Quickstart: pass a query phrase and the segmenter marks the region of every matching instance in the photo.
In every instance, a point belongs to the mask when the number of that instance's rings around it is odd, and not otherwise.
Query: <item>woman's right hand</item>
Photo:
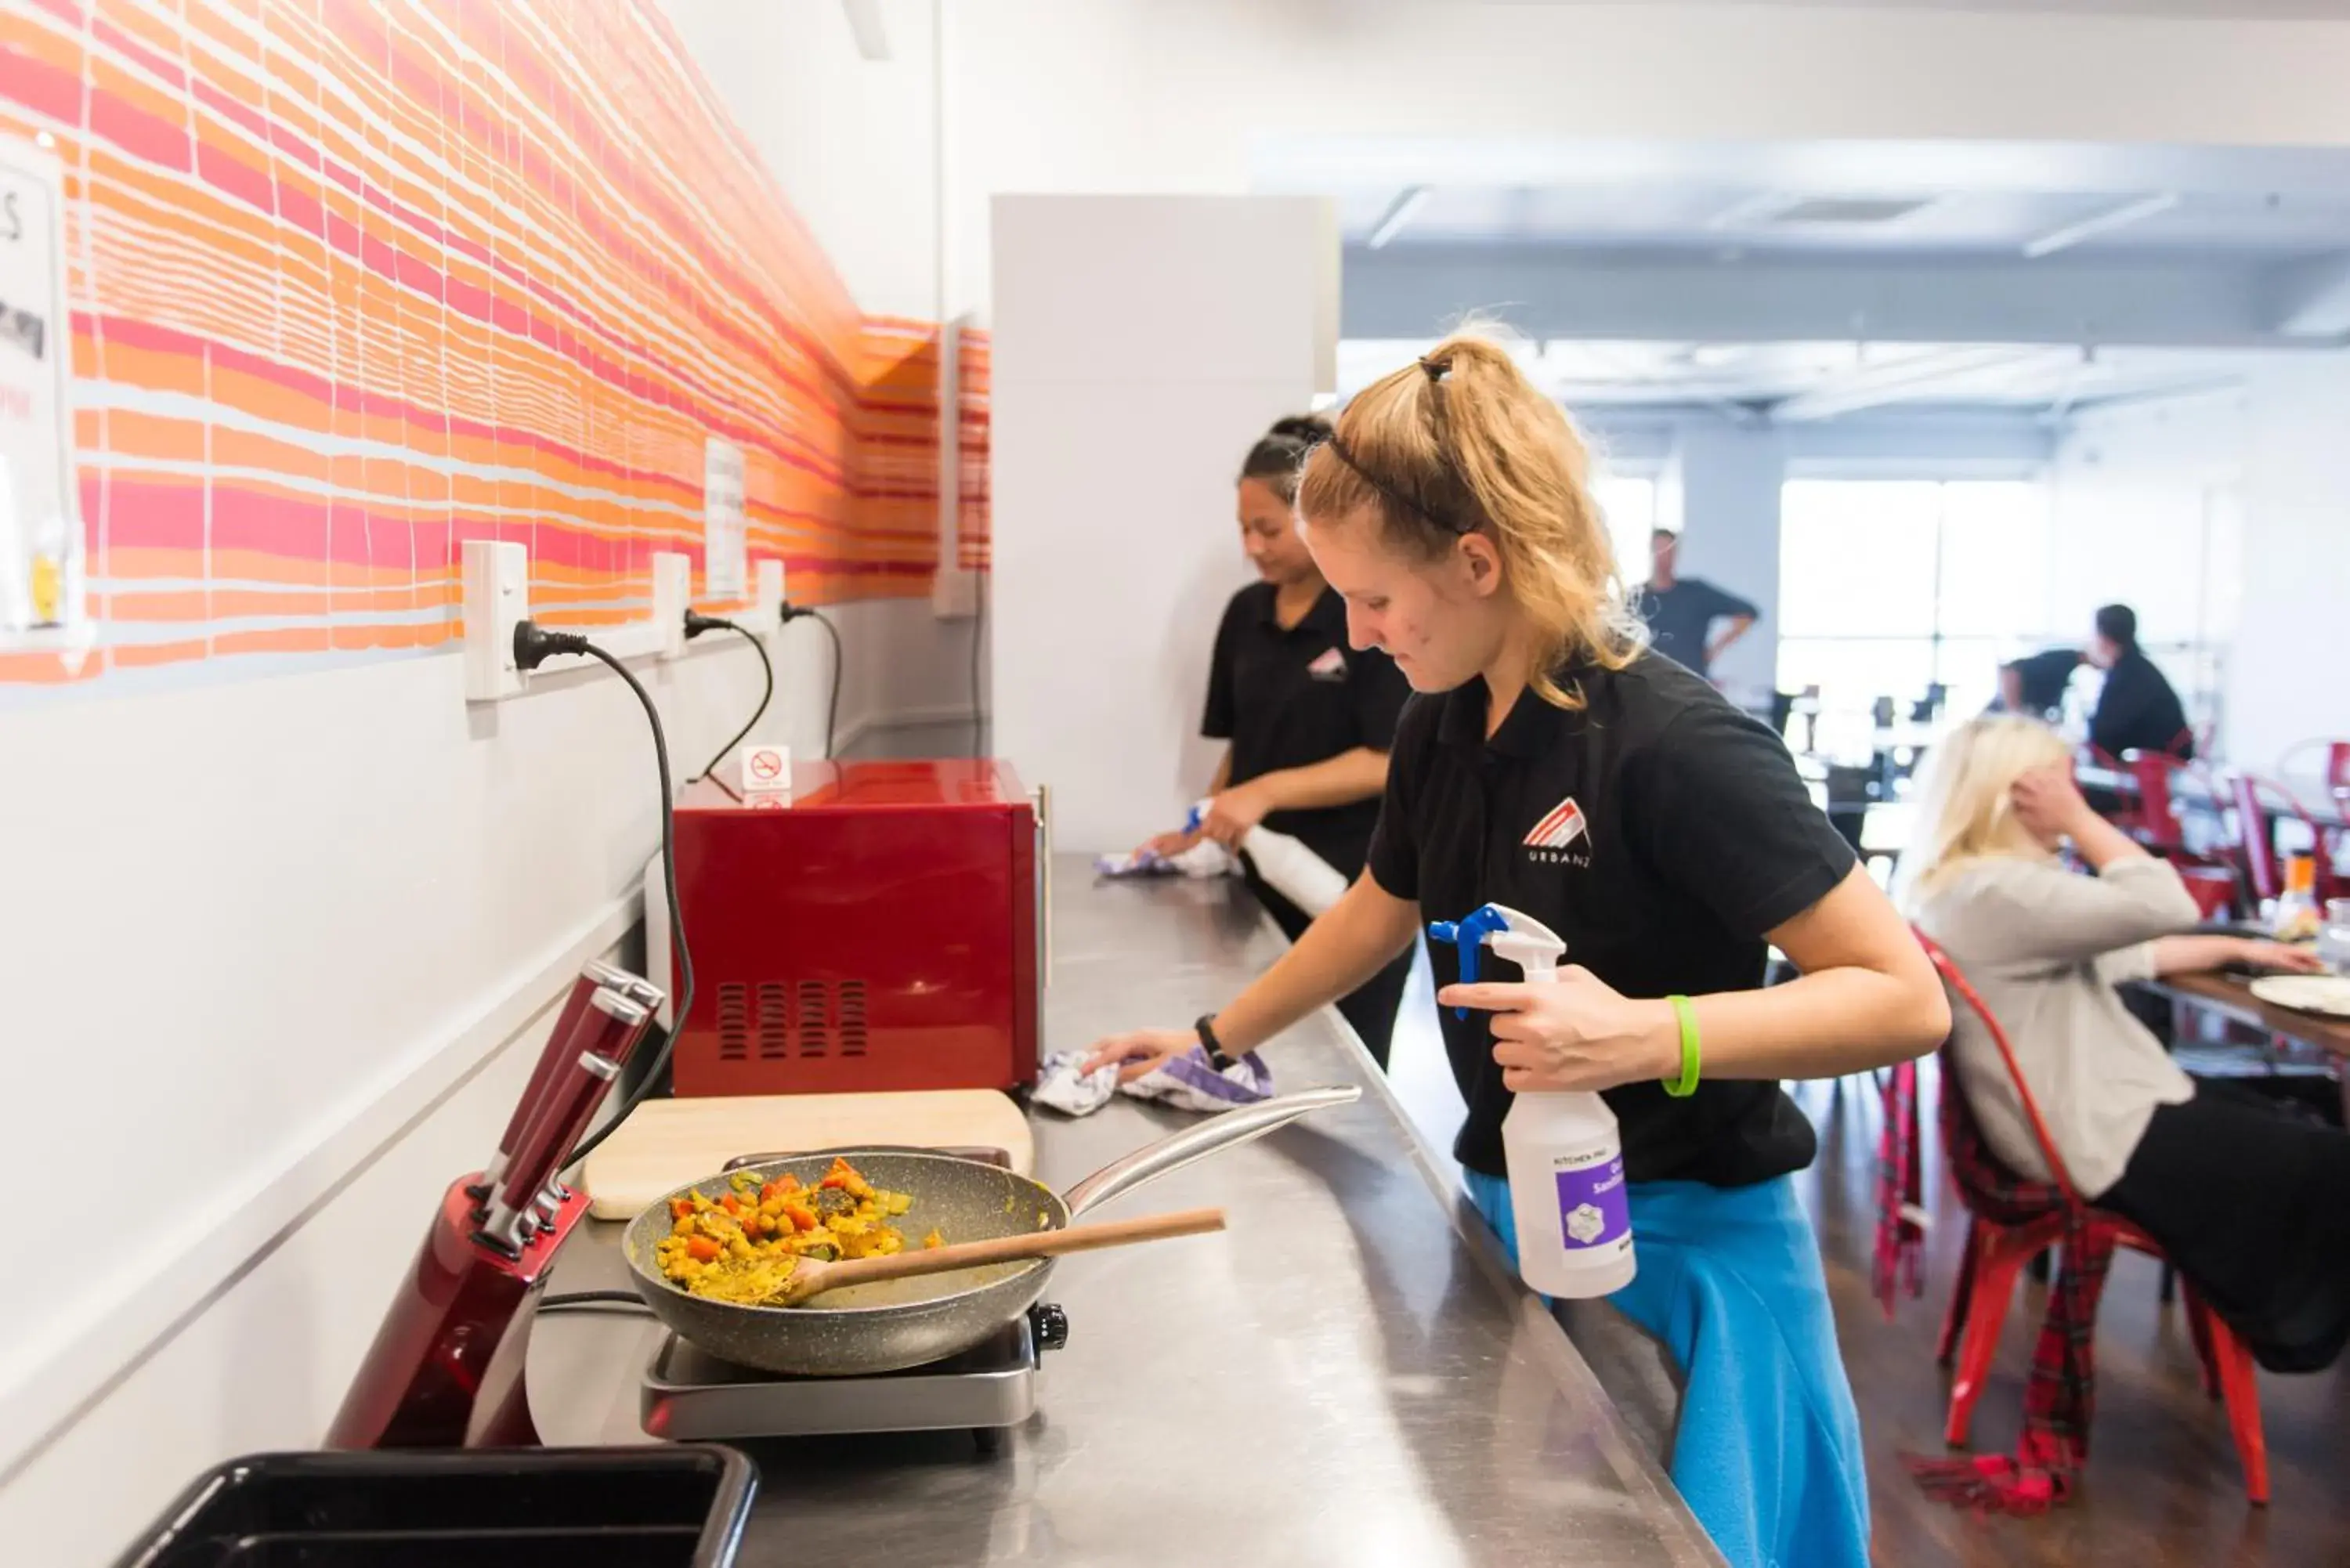
[[[1112,1064],[1119,1064],[1119,1082],[1130,1082],[1159,1067],[1168,1061],[1187,1054],[1201,1043],[1194,1030],[1141,1030],[1110,1037],[1097,1043],[1081,1065],[1080,1072],[1089,1074]]]
[[[1136,853],[1139,856],[1154,856],[1162,860],[1170,860],[1195,846],[1201,836],[1198,832],[1171,832],[1157,836],[1147,841]]]
[[[2019,776],[2010,789],[2018,821],[2037,838],[2051,840],[2072,833],[2084,816],[2095,815],[2074,779],[2069,764],[2059,763],[2031,770]]]

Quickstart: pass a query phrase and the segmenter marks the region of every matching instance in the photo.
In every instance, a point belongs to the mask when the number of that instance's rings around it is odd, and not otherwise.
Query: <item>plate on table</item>
[[[2249,988],[2252,995],[2262,1002],[2300,1011],[2350,1018],[2350,977],[2329,975],[2272,975],[2252,981]]]

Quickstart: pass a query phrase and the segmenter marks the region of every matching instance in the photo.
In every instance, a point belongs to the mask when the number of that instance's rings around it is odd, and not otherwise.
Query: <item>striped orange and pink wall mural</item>
[[[654,550],[685,550],[701,566],[704,441],[715,435],[745,453],[749,556],[786,561],[795,600],[926,595],[938,563],[939,331],[934,323],[866,317],[649,0],[0,0],[0,134],[45,139],[65,163],[75,446],[96,652],[78,664],[51,654],[0,654],[0,688],[97,681],[148,669],[211,675],[448,647],[458,637],[459,547],[469,537],[522,540],[531,549],[534,605],[550,619],[593,626],[643,613]],[[985,564],[986,341],[972,334],[958,345],[961,560]]]

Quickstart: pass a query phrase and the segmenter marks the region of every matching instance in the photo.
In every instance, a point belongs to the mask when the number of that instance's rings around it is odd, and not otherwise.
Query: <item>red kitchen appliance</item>
[[[1014,1087],[1036,1077],[1048,858],[1044,795],[1029,795],[1006,763],[986,759],[803,763],[791,769],[790,790],[745,794],[711,778],[687,789],[675,809],[674,836],[680,909],[696,979],[691,1012],[679,1027],[671,1061],[679,1096]],[[657,943],[653,980],[663,979]]]
[[[592,961],[575,981],[498,1147],[482,1172],[452,1183],[328,1434],[328,1446],[341,1449],[487,1446],[536,1441],[522,1397],[520,1374],[529,1319],[519,1311],[541,1284],[556,1251],[588,1208],[588,1197],[560,1183],[559,1171],[629,1056],[645,1036],[663,995],[639,978]]]

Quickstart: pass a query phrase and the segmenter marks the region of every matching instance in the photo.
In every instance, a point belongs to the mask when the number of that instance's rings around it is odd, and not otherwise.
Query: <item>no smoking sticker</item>
[[[742,768],[743,788],[747,792],[787,791],[790,787],[790,764],[788,748],[776,746],[756,746],[748,749],[743,755]]]

